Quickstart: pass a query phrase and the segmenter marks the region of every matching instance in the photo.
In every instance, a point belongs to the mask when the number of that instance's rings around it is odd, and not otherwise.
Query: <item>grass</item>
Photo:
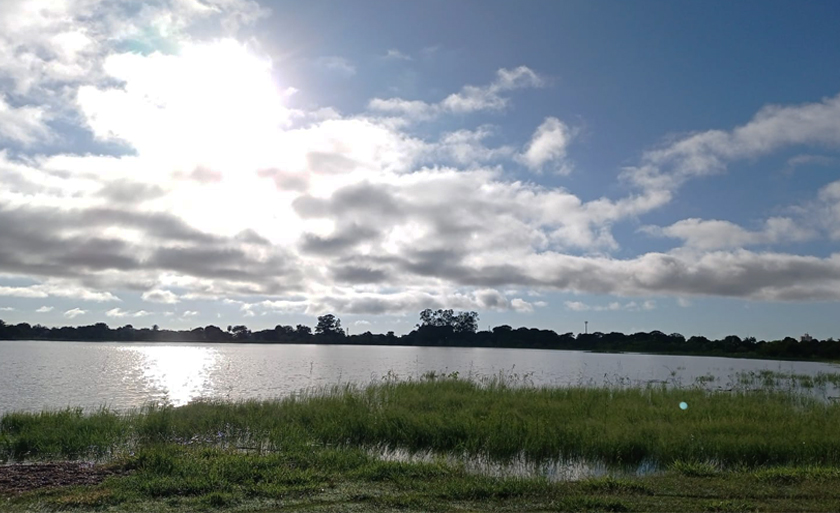
[[[840,440],[828,435],[840,421],[840,405],[771,390],[729,393],[667,388],[516,388],[497,378],[480,383],[429,374],[424,380],[401,382],[391,380],[364,387],[347,386],[302,394],[277,401],[199,402],[180,407],[151,406],[124,414],[103,409],[87,415],[77,409],[37,413],[9,413],[0,418],[0,460],[9,462],[29,460],[95,458],[130,471],[93,486],[42,490],[0,500],[0,510],[107,509],[117,511],[182,511],[189,510],[272,511],[283,508],[319,511],[405,510],[410,511],[490,510],[577,511],[739,511],[836,510],[840,505]],[[497,477],[477,474],[463,462],[472,457],[499,463],[535,462],[586,460],[606,464],[616,469],[611,475],[557,483],[544,476],[527,473]],[[403,454],[422,453],[425,458],[382,459],[381,453],[398,449]],[[652,463],[661,471],[641,477],[626,472]]]
[[[0,418],[0,460],[118,456],[147,444],[170,443],[270,452],[305,444],[359,447],[383,447],[484,456],[500,461],[523,457],[533,461],[582,458],[618,465],[636,465],[649,460],[666,466],[676,461],[713,461],[722,466],[786,464],[805,465],[840,465],[840,439],[824,436],[840,424],[840,406],[782,392],[709,393],[699,389],[679,390],[660,387],[618,389],[604,388],[574,388],[560,389],[511,387],[500,381],[480,384],[461,379],[436,379],[408,382],[386,382],[358,388],[349,386],[272,401],[220,402],[196,402],[183,407],[153,406],[125,414],[102,410],[86,415],[77,409],[37,413],[10,413]],[[680,410],[679,402],[687,402],[688,410]]]

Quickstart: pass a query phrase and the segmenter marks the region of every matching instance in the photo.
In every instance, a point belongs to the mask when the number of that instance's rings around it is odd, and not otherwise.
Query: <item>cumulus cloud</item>
[[[66,281],[56,280],[48,280],[46,282],[24,287],[16,287],[0,286],[0,296],[7,296],[29,298],[64,297],[90,301],[102,302],[107,301],[119,301],[119,298],[106,291],[99,291],[73,284]]]
[[[519,161],[531,169],[539,172],[543,171],[546,165],[551,165],[553,173],[563,175],[568,175],[572,169],[571,165],[566,158],[567,147],[575,136],[575,131],[555,117],[548,117],[535,131],[524,152],[518,156]]]
[[[27,298],[42,298],[49,297],[47,293],[41,290],[35,289],[31,287],[16,287],[0,286],[0,296],[20,297]]]
[[[429,119],[444,114],[463,114],[481,111],[500,111],[507,107],[509,100],[503,93],[519,89],[541,87],[545,86],[545,80],[535,72],[526,66],[522,66],[512,69],[501,68],[497,71],[495,80],[485,86],[477,86],[469,85],[465,86],[457,93],[453,93],[437,103],[429,103],[418,100],[407,100],[399,98],[391,98],[387,99],[377,98],[371,100],[368,105],[371,110],[391,114],[402,115],[414,119]]]
[[[527,66],[498,70],[488,84],[464,86],[433,101],[392,98],[372,98],[366,112],[350,116],[328,107],[307,111],[288,108],[289,84],[278,84],[275,63],[255,46],[232,37],[241,26],[264,14],[251,1],[211,0],[203,2],[161,2],[142,10],[137,20],[116,8],[103,13],[93,3],[51,4],[32,11],[21,1],[0,6],[0,75],[12,85],[0,108],[12,118],[0,124],[1,136],[20,145],[47,139],[47,111],[104,143],[121,145],[125,154],[109,155],[52,151],[44,154],[0,152],[0,270],[9,277],[27,279],[0,285],[0,296],[34,298],[62,297],[94,301],[118,301],[122,291],[140,294],[144,301],[167,304],[194,299],[238,298],[241,314],[292,313],[401,314],[431,308],[532,312],[546,303],[524,300],[519,290],[688,298],[707,295],[769,300],[834,300],[840,293],[840,257],[780,253],[777,246],[821,237],[840,238],[840,181],[824,186],[800,214],[786,212],[748,227],[723,219],[684,218],[664,227],[644,227],[646,233],[678,240],[683,246],[669,252],[625,253],[613,233],[616,224],[634,222],[671,202],[686,180],[725,171],[731,163],[798,146],[836,148],[840,142],[840,96],[807,105],[766,107],[742,126],[674,137],[647,152],[621,175],[629,187],[624,194],[583,199],[569,189],[516,179],[510,168],[515,161],[536,172],[567,173],[572,167],[567,153],[576,131],[556,117],[546,117],[527,141],[509,142],[503,127],[469,124],[470,113],[509,113],[515,91],[546,86],[546,80]],[[126,52],[120,44],[122,31],[144,44],[142,26],[162,29],[179,52]],[[567,302],[570,310],[655,308],[653,300],[623,300],[602,305]],[[208,40],[187,36],[190,25],[217,23],[224,37]],[[326,58],[321,65],[348,76],[356,71],[349,61]],[[444,132],[411,121],[449,116]],[[112,308],[112,317],[146,312]]]
[[[828,234],[832,240],[840,240],[840,179],[827,185],[820,189],[817,196],[817,201],[810,205],[805,210],[804,214],[820,221],[822,227]]]
[[[69,319],[74,319],[75,317],[83,315],[87,313],[87,311],[79,308],[74,308],[64,312],[64,317],[68,318]]]
[[[170,291],[157,289],[144,292],[141,297],[145,301],[169,304],[175,304],[180,301],[179,296]]]
[[[152,314],[144,310],[140,310],[132,312],[123,310],[119,308],[113,308],[115,309],[108,310],[105,314],[106,316],[114,318],[132,317],[137,318],[147,316]]]
[[[494,147],[489,147],[483,142],[497,133],[496,127],[484,125],[473,130],[465,129],[444,133],[437,142],[428,144],[426,148],[426,156],[420,158],[429,162],[440,163],[445,162],[463,166],[473,167],[483,165],[489,162],[497,161],[509,158],[514,154],[513,146],[505,145]]]
[[[23,106],[15,108],[9,105],[5,100],[4,96],[0,94],[0,141],[8,141],[20,143],[24,145],[30,145],[36,142],[46,140],[52,137],[52,133],[46,122],[48,118],[42,107]]]
[[[535,304],[527,301],[521,298],[515,298],[511,300],[511,308],[515,311],[525,313],[533,313]]]
[[[820,102],[789,106],[771,105],[763,108],[747,123],[730,131],[720,130],[710,130],[679,138],[658,148],[645,152],[640,165],[628,167],[624,173],[624,178],[645,189],[674,189],[692,178],[720,173],[726,170],[729,163],[740,160],[764,156],[780,149],[801,146],[840,147],[840,94]]]
[[[36,311],[38,313],[46,313],[51,312],[54,308],[55,307],[47,306],[41,306],[43,307],[39,307]]]
[[[687,247],[707,250],[727,248],[741,248],[755,245],[805,241],[814,238],[817,234],[809,228],[798,225],[793,219],[785,217],[774,217],[766,220],[762,229],[755,231],[749,231],[732,222],[720,220],[703,220],[695,218],[685,219],[665,228],[653,227],[646,227],[642,229],[649,234],[682,239]]]

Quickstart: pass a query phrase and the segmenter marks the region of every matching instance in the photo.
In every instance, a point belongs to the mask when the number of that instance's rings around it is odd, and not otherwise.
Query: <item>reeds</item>
[[[677,389],[667,386],[556,389],[512,386],[503,379],[495,378],[478,382],[434,375],[415,381],[384,380],[365,387],[345,386],[304,393],[280,400],[235,402],[201,401],[181,407],[153,406],[127,413],[115,413],[104,409],[87,415],[78,409],[38,413],[9,413],[0,418],[0,460],[91,457],[105,458],[163,444],[233,450],[248,454],[300,453],[309,447],[363,450],[375,446],[453,454],[478,455],[501,461],[520,458],[536,461],[579,458],[619,465],[634,465],[652,461],[662,466],[695,462],[721,467],[786,464],[831,466],[840,465],[840,439],[831,435],[840,423],[840,405],[771,389],[757,391],[707,392],[701,388]]]

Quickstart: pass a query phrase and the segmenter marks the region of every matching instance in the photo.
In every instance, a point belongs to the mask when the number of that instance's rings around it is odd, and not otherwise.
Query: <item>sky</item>
[[[105,323],[187,329],[198,326],[244,324],[255,330],[282,324],[314,324],[317,316],[333,312],[351,333],[410,332],[424,308],[478,311],[481,329],[504,324],[573,332],[652,331],[721,337],[732,334],[770,340],[791,336],[840,337],[840,33],[840,2],[635,1],[393,1],[111,0],[5,0],[0,3],[0,320],[54,326]]]

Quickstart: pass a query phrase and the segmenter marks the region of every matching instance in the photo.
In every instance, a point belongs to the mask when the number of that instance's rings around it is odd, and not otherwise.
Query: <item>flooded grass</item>
[[[522,459],[533,462],[586,460],[633,467],[652,460],[665,467],[676,461],[715,461],[723,465],[811,464],[840,464],[840,440],[824,435],[840,422],[840,406],[808,396],[765,387],[751,388],[745,386],[779,376],[758,373],[741,382],[744,387],[725,392],[710,392],[698,387],[684,389],[662,386],[639,388],[538,388],[513,386],[500,378],[479,382],[435,376],[416,381],[387,380],[364,387],[346,386],[307,392],[277,401],[197,402],[181,407],[151,406],[121,415],[104,409],[87,416],[77,409],[37,413],[9,413],[0,418],[0,458],[6,460],[94,457],[129,453],[138,447],[154,443],[209,446],[264,453],[305,444],[330,446],[373,447],[417,453],[456,454],[504,462]],[[830,382],[817,375],[812,382]]]
[[[90,458],[119,465],[126,472],[97,486],[90,494],[43,491],[20,499],[21,506],[44,500],[49,507],[98,507],[175,500],[185,508],[251,508],[255,501],[280,501],[287,505],[337,493],[339,504],[362,504],[373,509],[437,510],[460,500],[486,510],[486,501],[512,500],[557,510],[602,509],[626,511],[652,497],[675,497],[675,480],[701,480],[719,491],[703,499],[702,508],[756,505],[755,491],[784,485],[822,502],[826,494],[816,483],[840,483],[840,439],[828,435],[840,421],[840,404],[778,387],[780,379],[820,387],[836,378],[754,373],[727,391],[708,391],[706,382],[683,389],[668,383],[643,386],[537,388],[504,379],[467,380],[432,373],[412,382],[389,379],[362,387],[349,385],[308,391],[281,400],[233,402],[200,401],[181,407],[154,404],[137,411],[118,413],[103,409],[88,415],[77,409],[37,413],[10,413],[0,417],[0,459],[7,462]],[[597,502],[605,496],[620,497],[611,502]],[[744,487],[730,490],[731,482],[739,482]],[[680,506],[663,499],[657,505]]]

